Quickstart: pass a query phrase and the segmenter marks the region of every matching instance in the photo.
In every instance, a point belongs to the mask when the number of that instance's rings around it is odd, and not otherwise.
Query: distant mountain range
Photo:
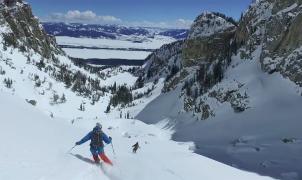
[[[176,39],[185,39],[188,34],[188,29],[163,29],[159,28],[139,27],[129,27],[118,25],[100,25],[92,24],[66,23],[62,23],[44,22],[42,24],[47,33],[51,35],[58,36],[82,37],[95,38],[120,39],[124,37],[134,36],[132,37],[144,36],[149,38],[158,35],[172,37]]]

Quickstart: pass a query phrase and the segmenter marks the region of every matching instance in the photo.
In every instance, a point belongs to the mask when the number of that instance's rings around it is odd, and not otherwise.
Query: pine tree
[[[5,73],[5,70],[2,69],[2,67],[0,67],[0,75],[5,75],[6,71]]]
[[[112,94],[115,94],[117,90],[117,86],[115,81],[114,84],[112,87]]]
[[[141,75],[140,77],[139,75],[139,77],[136,82],[136,85],[138,89],[144,87],[144,80]]]
[[[61,103],[65,103],[66,102],[66,98],[64,93],[63,93],[60,99]]]
[[[59,95],[55,93],[53,95],[53,103],[57,104],[55,103],[57,103],[59,99]]]
[[[130,119],[130,114],[128,110],[127,115],[127,119]]]
[[[222,65],[220,62],[218,63],[214,66],[214,71],[213,69],[214,73],[214,78],[216,82],[220,82],[223,78],[223,72]]]
[[[111,108],[110,105],[111,107],[110,103],[109,103],[106,109],[105,113],[109,113]]]
[[[186,88],[186,95],[189,97],[192,95],[191,88],[192,87],[188,86]]]
[[[79,110],[81,111],[85,111],[85,107],[83,103],[81,103]]]

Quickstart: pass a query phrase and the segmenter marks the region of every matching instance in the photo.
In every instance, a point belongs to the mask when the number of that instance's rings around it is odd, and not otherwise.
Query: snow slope
[[[261,69],[260,62],[258,61],[261,47],[253,54],[253,60],[244,60],[240,59],[239,55],[232,58],[232,62],[225,74],[225,78],[215,86],[210,91],[222,92],[226,93],[234,90],[241,94],[246,94],[248,98],[239,103],[246,103],[248,108],[243,112],[236,114],[228,102],[221,103],[207,93],[200,98],[208,105],[215,114],[206,121],[197,121],[195,116],[191,113],[186,113],[182,111],[183,103],[182,99],[178,98],[179,93],[179,88],[173,91],[161,95],[149,104],[146,107],[136,118],[142,120],[147,123],[156,123],[164,119],[169,119],[171,124],[175,127],[175,133],[172,138],[178,141],[194,141],[197,147],[196,152],[219,161],[247,170],[261,173],[284,179],[300,179],[302,170],[301,167],[302,162],[300,157],[302,145],[301,128],[301,118],[302,114],[301,109],[302,103],[301,92],[301,88],[289,80],[282,77],[279,73],[269,74],[264,73]],[[288,140],[292,142],[285,143],[284,140]]]
[[[66,120],[60,119],[51,119],[43,114],[32,106],[24,102],[23,100],[9,94],[1,92],[0,95],[1,102],[0,107],[1,116],[0,137],[1,144],[0,153],[0,179],[14,180],[17,179],[45,180],[50,179],[62,180],[71,179],[77,180],[108,179],[118,180],[119,179],[127,180],[140,179],[144,180],[151,179],[186,179],[190,180],[199,179],[215,180],[220,179],[246,180],[271,179],[235,169],[201,156],[192,153],[189,149],[192,145],[191,143],[177,143],[169,140],[170,134],[169,130],[165,131],[154,125],[147,125],[139,121],[133,120],[112,119],[108,120],[100,120],[106,133],[113,137],[113,141],[115,146],[116,156],[113,155],[109,145],[105,149],[110,158],[112,158],[115,165],[114,167],[108,167],[104,164],[101,168],[92,164],[88,148],[88,144],[75,148],[70,155],[67,151],[72,147],[74,142],[78,140],[89,131],[97,120],[87,119],[73,124],[68,124]],[[137,140],[142,145],[137,154],[132,154],[130,148]]]

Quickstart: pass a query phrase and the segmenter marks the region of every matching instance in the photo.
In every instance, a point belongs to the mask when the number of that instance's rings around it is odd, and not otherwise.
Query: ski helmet
[[[98,127],[100,129],[102,129],[102,125],[98,122],[96,123],[96,127]]]

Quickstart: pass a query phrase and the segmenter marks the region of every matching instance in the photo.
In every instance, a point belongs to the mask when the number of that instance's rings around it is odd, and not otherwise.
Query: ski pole
[[[114,148],[112,141],[111,144],[114,156],[116,156]]]
[[[70,152],[78,145],[74,145],[68,152],[68,153],[72,153]]]

